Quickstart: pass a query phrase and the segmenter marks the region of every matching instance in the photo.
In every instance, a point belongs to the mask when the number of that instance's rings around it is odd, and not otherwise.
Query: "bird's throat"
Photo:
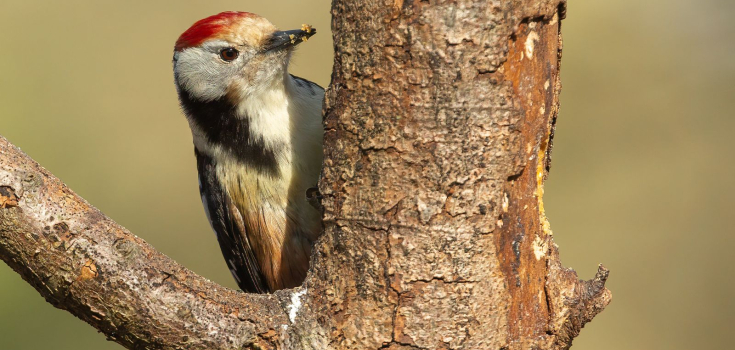
[[[195,144],[200,152],[208,153],[216,158],[223,157],[233,158],[238,161],[257,171],[276,177],[280,175],[279,162],[287,151],[287,144],[276,142],[266,137],[267,134],[262,133],[252,124],[264,124],[262,115],[252,118],[246,113],[252,113],[251,109],[239,107],[231,103],[229,99],[223,98],[211,101],[200,101],[194,98],[183,89],[180,94],[181,104],[187,115],[194,138]],[[272,125],[270,130],[266,128],[266,133],[274,133]]]

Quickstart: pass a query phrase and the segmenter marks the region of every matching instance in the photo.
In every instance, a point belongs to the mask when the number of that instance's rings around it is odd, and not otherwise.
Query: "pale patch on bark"
[[[535,32],[531,32],[526,39],[525,44],[525,56],[529,59],[533,59],[535,43],[537,41],[540,39],[537,33]]]
[[[291,303],[288,307],[289,311],[288,315],[291,323],[295,322],[299,311],[302,305],[301,298],[307,293],[307,287],[293,293],[291,297]]]

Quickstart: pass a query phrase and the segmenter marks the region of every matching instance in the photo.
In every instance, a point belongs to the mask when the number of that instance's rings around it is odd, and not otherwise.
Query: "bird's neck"
[[[267,149],[277,150],[284,148],[290,148],[291,140],[291,128],[292,118],[289,107],[291,103],[292,97],[286,87],[286,81],[280,79],[268,85],[264,85],[259,89],[239,99],[235,111],[235,117],[249,126],[249,142],[261,144]]]
[[[238,99],[227,96],[211,101],[202,101],[195,98],[184,89],[180,89],[181,104],[186,113],[192,132],[196,149],[217,159],[231,159],[268,174],[277,175],[284,157],[290,155],[290,119],[288,113],[289,97],[283,84],[275,84],[255,94],[250,94]]]
[[[243,93],[230,94],[211,101],[198,100],[180,86],[180,99],[189,121],[195,145],[199,151],[218,159],[228,158],[272,175],[277,175],[283,166],[291,162],[294,152],[303,153],[321,145],[322,130],[321,123],[321,108],[324,92],[319,86],[306,80],[286,74],[283,78]]]

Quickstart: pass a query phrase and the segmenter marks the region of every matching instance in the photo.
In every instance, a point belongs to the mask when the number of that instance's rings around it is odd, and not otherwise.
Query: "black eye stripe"
[[[235,60],[239,55],[239,51],[233,48],[227,48],[220,50],[219,54],[221,59],[227,62],[229,62]]]

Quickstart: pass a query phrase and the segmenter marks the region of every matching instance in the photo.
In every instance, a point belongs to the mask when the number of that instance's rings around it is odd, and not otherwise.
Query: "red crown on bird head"
[[[222,33],[226,29],[244,18],[256,16],[257,15],[247,12],[243,12],[227,11],[200,20],[196,22],[180,36],[176,42],[175,47],[175,51],[181,51],[187,48],[197,46],[208,39],[216,37],[218,33]]]

